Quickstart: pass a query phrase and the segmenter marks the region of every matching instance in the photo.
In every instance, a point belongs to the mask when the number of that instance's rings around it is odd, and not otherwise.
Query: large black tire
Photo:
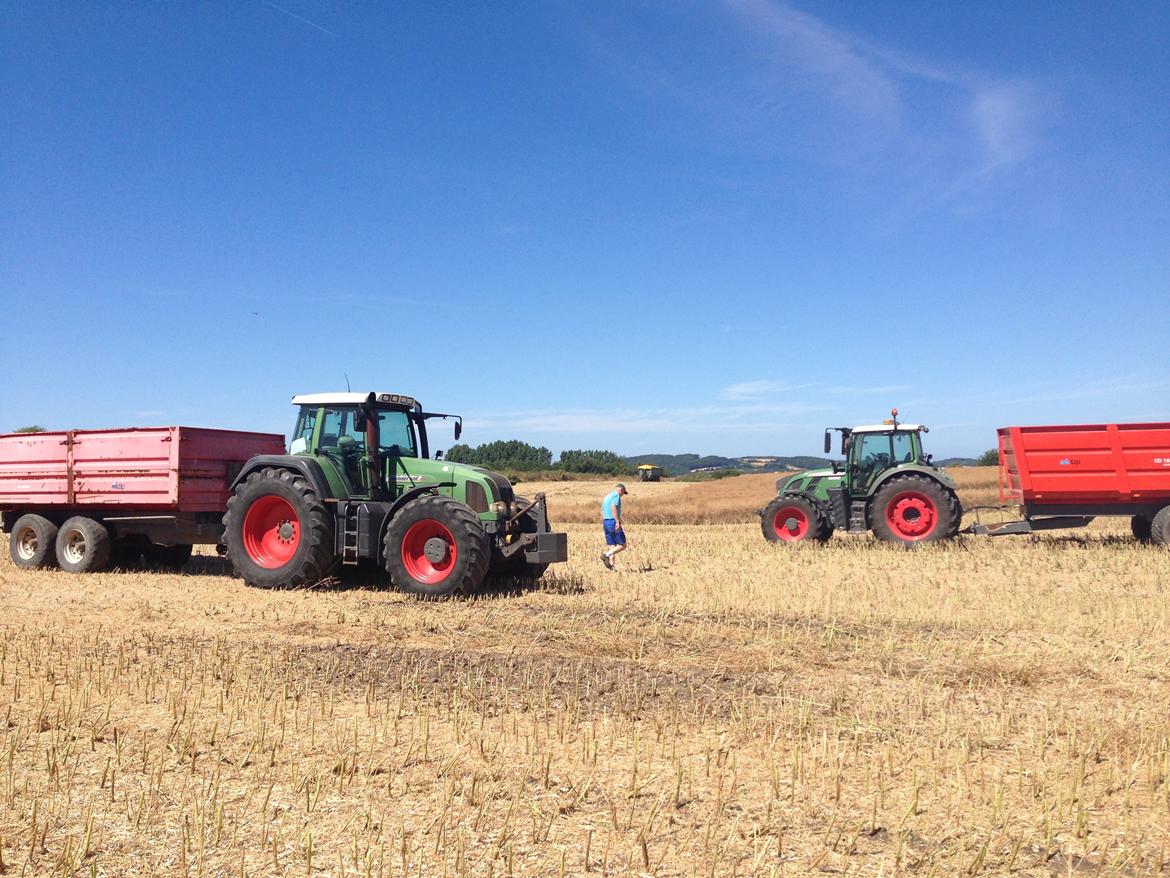
[[[147,566],[167,570],[178,570],[185,566],[192,556],[194,547],[190,544],[163,545],[150,543],[143,548],[142,555]]]
[[[224,520],[224,539],[234,572],[250,586],[263,588],[296,587],[313,584],[328,576],[337,560],[334,548],[334,521],[327,508],[308,481],[296,473],[284,469],[266,468],[252,474],[239,486],[228,502]]]
[[[882,485],[869,503],[869,522],[875,536],[887,542],[907,545],[948,540],[956,536],[961,520],[962,512],[960,502],[953,491],[934,479],[921,475],[911,474],[893,477]]]
[[[105,526],[96,520],[80,515],[67,519],[61,526],[55,539],[57,562],[63,570],[76,573],[93,572],[105,569],[109,563],[112,542],[109,532]]]
[[[1151,538],[1154,543],[1160,546],[1166,547],[1170,547],[1170,505],[1164,507],[1156,513],[1151,521]]]
[[[468,507],[449,498],[435,495],[424,495],[406,504],[392,519],[384,537],[384,563],[393,585],[404,592],[433,599],[474,592],[485,579],[490,561],[490,547],[478,516]]]
[[[57,562],[55,543],[58,533],[57,526],[42,516],[34,514],[25,514],[16,521],[10,535],[10,554],[13,562],[16,566],[24,568],[44,568],[56,566]]]
[[[761,528],[765,539],[769,541],[790,543],[814,541],[825,542],[832,536],[833,528],[820,505],[807,496],[799,493],[785,493],[777,496],[767,505],[761,515]]]

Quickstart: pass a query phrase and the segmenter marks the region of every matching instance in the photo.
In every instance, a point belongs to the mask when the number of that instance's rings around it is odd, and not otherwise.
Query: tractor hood
[[[831,469],[821,469],[804,471],[779,478],[776,483],[777,493],[789,490],[804,490],[812,493],[812,487],[819,486],[825,489],[837,486],[842,479],[843,473],[835,472]]]
[[[484,468],[467,464],[456,464],[448,464],[453,467],[456,472],[461,472],[470,477],[475,474],[491,482],[497,499],[509,503],[513,500],[514,494],[512,486],[509,480],[501,474]]]

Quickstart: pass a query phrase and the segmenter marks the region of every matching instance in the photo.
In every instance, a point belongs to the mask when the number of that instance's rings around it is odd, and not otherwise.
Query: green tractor
[[[831,453],[831,430],[840,431],[843,463],[834,462],[831,470],[807,471],[777,480],[777,495],[760,513],[764,538],[778,542],[827,541],[835,529],[853,533],[871,532],[885,541],[910,545],[952,539],[959,529],[962,511],[953,480],[923,452],[921,437],[929,428],[918,424],[899,424],[895,408],[892,419],[878,425],[826,429],[824,453]]]
[[[374,564],[384,569],[393,585],[404,592],[434,598],[475,591],[490,572],[538,578],[550,563],[567,561],[567,535],[551,531],[543,493],[530,500],[515,496],[507,478],[484,469],[443,461],[441,450],[431,459],[425,422],[434,418],[455,419],[454,439],[462,435],[461,417],[424,411],[413,398],[397,394],[346,392],[294,396],[299,412],[288,455],[252,457],[235,478],[223,522],[225,551],[237,575],[256,587],[294,587],[318,582],[340,568]]]

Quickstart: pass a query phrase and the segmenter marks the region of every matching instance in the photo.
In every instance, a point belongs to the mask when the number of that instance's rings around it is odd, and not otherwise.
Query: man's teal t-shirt
[[[614,520],[621,515],[621,496],[619,491],[615,490],[604,498],[601,504],[601,511],[603,520]]]

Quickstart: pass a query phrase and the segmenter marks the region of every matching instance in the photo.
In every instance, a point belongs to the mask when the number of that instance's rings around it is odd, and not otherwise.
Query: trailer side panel
[[[999,429],[1001,500],[1016,503],[1052,505],[1071,504],[1170,504],[1170,423],[1145,424],[1126,424],[1012,427]]]

